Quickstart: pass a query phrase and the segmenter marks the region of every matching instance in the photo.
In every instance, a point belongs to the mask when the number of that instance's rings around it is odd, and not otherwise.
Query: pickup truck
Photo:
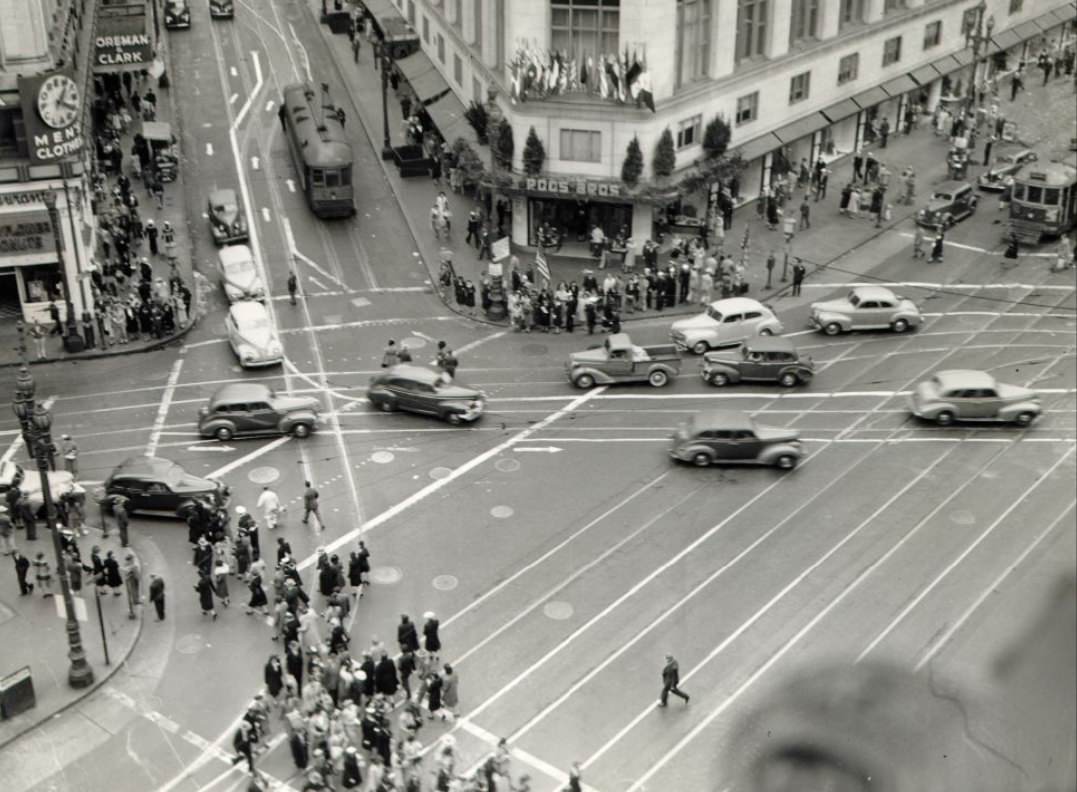
[[[609,335],[603,345],[572,354],[566,366],[566,371],[569,381],[578,388],[586,389],[598,384],[613,384],[631,382],[647,382],[654,387],[663,387],[680,372],[681,358],[676,347],[672,345],[638,346],[633,344],[627,334],[618,333]]]

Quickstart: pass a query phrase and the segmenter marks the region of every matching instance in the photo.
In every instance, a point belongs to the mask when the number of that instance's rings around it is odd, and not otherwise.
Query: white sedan
[[[811,304],[810,325],[828,335],[837,335],[841,333],[859,330],[886,329],[899,333],[921,326],[923,320],[918,307],[909,299],[896,295],[890,289],[880,286],[859,286],[852,289],[846,297]]]
[[[242,300],[256,300],[263,301],[266,297],[266,290],[256,266],[252,252],[247,245],[240,244],[221,248],[218,253],[218,271],[224,291],[230,303]]]
[[[262,303],[250,301],[242,301],[231,305],[226,321],[226,326],[229,343],[244,368],[268,366],[283,363],[283,349],[267,309]]]

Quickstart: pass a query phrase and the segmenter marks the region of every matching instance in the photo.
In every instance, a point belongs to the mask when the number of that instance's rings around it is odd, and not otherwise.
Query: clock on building
[[[81,110],[79,91],[75,82],[65,74],[54,74],[41,83],[37,96],[37,110],[42,120],[49,126],[56,129],[68,127],[75,122]]]

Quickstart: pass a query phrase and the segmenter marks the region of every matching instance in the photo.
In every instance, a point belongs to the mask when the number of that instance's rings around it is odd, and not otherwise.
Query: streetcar
[[[325,91],[319,94],[310,83],[290,85],[284,88],[282,104],[278,112],[295,168],[307,202],[314,214],[322,218],[352,216],[356,212],[353,182],[353,151],[344,134],[343,125]]]
[[[1023,167],[1014,177],[1009,213],[1009,228],[1023,244],[1037,244],[1045,238],[1061,236],[1071,230],[1077,223],[1077,153],[1061,161],[1031,163]]]

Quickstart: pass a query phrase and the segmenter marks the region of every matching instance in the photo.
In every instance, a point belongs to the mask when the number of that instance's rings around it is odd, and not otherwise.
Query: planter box
[[[432,160],[425,156],[422,146],[412,144],[393,148],[393,159],[402,177],[427,176],[432,165]]]

